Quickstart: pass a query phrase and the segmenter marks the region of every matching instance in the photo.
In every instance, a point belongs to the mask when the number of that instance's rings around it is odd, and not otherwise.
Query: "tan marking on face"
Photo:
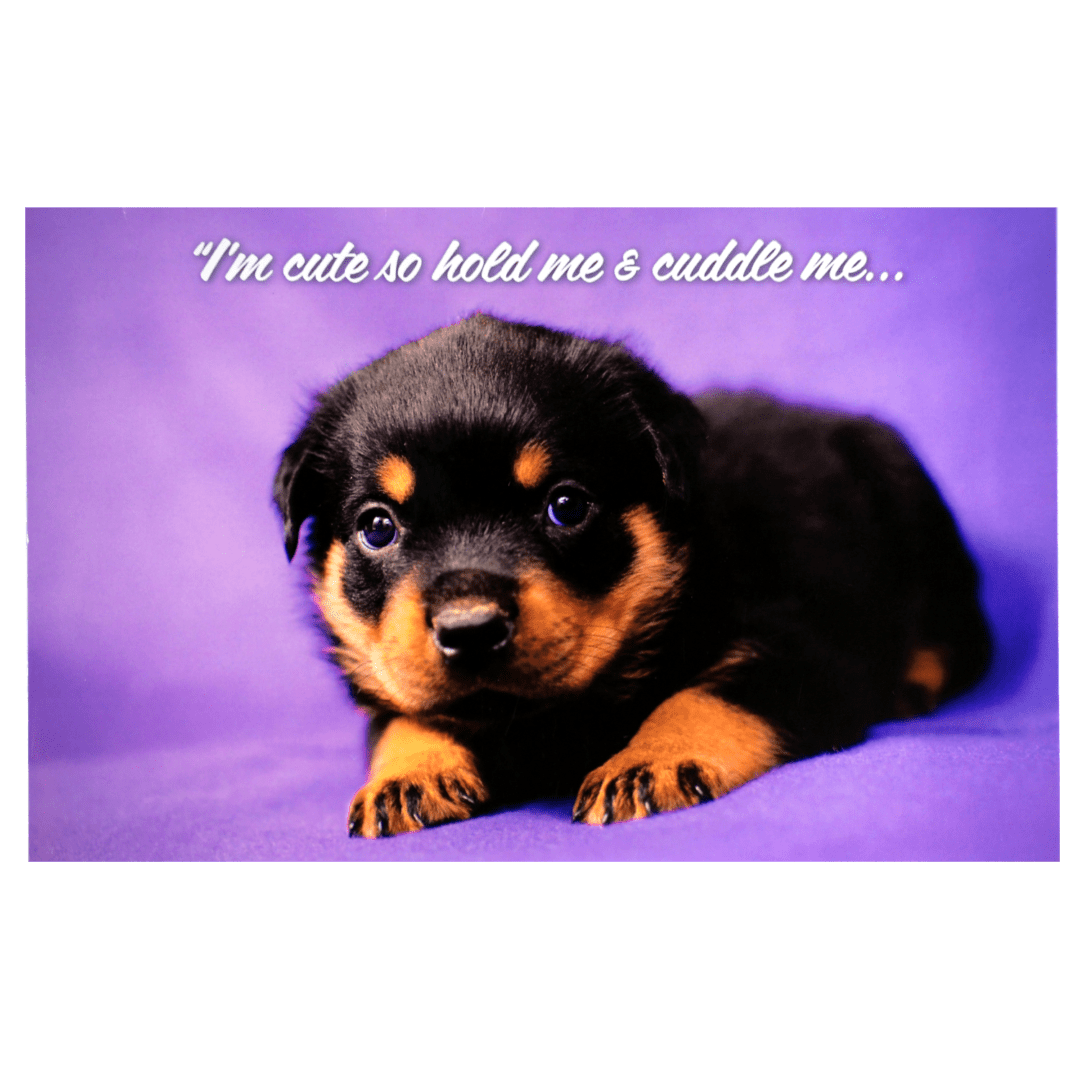
[[[399,503],[403,503],[415,492],[416,480],[415,472],[407,460],[397,455],[389,455],[381,461],[376,470],[376,477],[383,492]]]
[[[419,588],[413,578],[407,577],[393,590],[377,624],[363,619],[346,599],[343,589],[343,575],[348,553],[340,540],[334,540],[329,549],[322,577],[315,584],[315,597],[326,623],[340,643],[334,650],[335,659],[346,675],[358,687],[390,706],[404,712],[422,712],[432,708],[445,699],[448,683],[438,651],[427,629],[425,612]]]
[[[550,467],[551,459],[548,450],[541,442],[532,441],[524,445],[519,452],[513,466],[513,474],[518,483],[529,489],[536,487],[544,480]]]
[[[379,627],[362,618],[344,596],[342,578],[347,559],[346,547],[338,540],[334,540],[329,548],[321,577],[314,582],[314,595],[324,620],[339,642],[334,651],[335,660],[349,679],[378,698],[389,702],[383,681],[375,664],[375,652],[379,639]]]
[[[545,567],[532,566],[521,572],[516,627],[504,663],[494,664],[490,671],[474,677],[448,668],[429,629],[421,591],[415,577],[406,577],[392,591],[377,623],[360,618],[344,596],[342,578],[348,557],[344,544],[335,540],[329,549],[322,578],[316,582],[315,596],[327,624],[340,643],[333,653],[338,664],[356,686],[399,712],[432,715],[453,701],[479,689],[493,689],[537,700],[579,691],[587,687],[625,646],[633,664],[619,674],[628,680],[649,674],[650,642],[664,625],[679,595],[685,568],[685,552],[672,549],[648,508],[639,505],[623,516],[636,548],[627,575],[605,596],[595,599],[582,598]]]
[[[917,648],[912,651],[904,678],[906,682],[923,687],[933,700],[937,698],[946,682],[947,672],[943,650],[931,648]]]
[[[588,775],[583,783],[576,807],[588,824],[603,824],[610,803],[612,822],[647,816],[651,809],[641,799],[636,778],[645,769],[649,776],[648,797],[652,812],[677,809],[692,805],[700,798],[686,792],[679,779],[679,769],[691,764],[710,797],[722,795],[771,769],[784,760],[778,734],[765,720],[726,702],[703,688],[690,688],[674,694],[650,714],[625,749]],[[613,798],[606,798],[610,786]]]
[[[680,593],[686,560],[685,551],[672,549],[652,514],[644,505],[627,510],[623,519],[634,541],[635,555],[627,573],[606,596],[594,600],[580,597],[546,568],[531,568],[522,573],[519,600],[520,612],[514,642],[518,658],[517,667],[540,685],[529,697],[584,689],[625,646],[637,650],[641,668],[625,674],[647,674],[648,642],[662,628]]]
[[[436,646],[427,624],[426,609],[419,586],[414,578],[408,576],[389,596],[380,621],[381,637],[379,654],[394,698],[404,712],[425,712],[436,708],[454,694],[455,682],[446,669],[443,657]]]

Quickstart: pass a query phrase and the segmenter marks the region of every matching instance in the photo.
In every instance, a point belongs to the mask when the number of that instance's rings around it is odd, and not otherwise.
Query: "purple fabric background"
[[[30,858],[44,859],[1056,859],[1058,855],[1055,401],[1055,216],[1048,210],[469,210],[465,211],[33,210],[27,216],[27,367],[29,544]],[[569,824],[569,802],[535,804],[462,824],[377,842],[347,839],[343,816],[363,776],[361,722],[322,651],[299,563],[287,566],[268,492],[279,452],[298,428],[311,392],[389,349],[477,309],[593,335],[621,337],[682,389],[760,386],[794,400],[865,410],[899,426],[938,482],[980,561],[999,654],[985,684],[931,719],[881,725],[855,750],[785,766],[706,807],[602,830]],[[736,237],[744,250],[757,238],[778,240],[795,255],[796,274],[784,284],[657,283],[648,269],[664,251],[710,253]],[[467,253],[540,240],[532,277],[522,285],[432,282],[429,276],[451,238]],[[373,260],[365,283],[285,283],[280,272],[290,254],[338,251],[347,239]],[[201,281],[195,243],[227,237],[275,260],[270,282],[224,282],[227,259],[209,284]],[[812,252],[863,250],[887,282],[801,282],[797,274]],[[606,255],[605,276],[595,285],[535,281],[547,254],[597,251]],[[425,267],[411,284],[371,280],[392,249],[422,254]],[[633,246],[644,269],[630,284],[615,281],[611,268]]]

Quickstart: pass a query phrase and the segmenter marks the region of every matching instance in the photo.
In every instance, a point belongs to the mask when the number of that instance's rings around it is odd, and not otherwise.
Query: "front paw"
[[[348,816],[348,835],[374,838],[414,831],[453,821],[466,820],[479,812],[489,795],[479,777],[471,771],[460,769],[434,773],[423,772],[374,779],[358,791],[353,799]]]
[[[586,777],[577,796],[573,813],[573,821],[600,825],[646,817],[664,811],[679,809],[710,801],[725,791],[718,769],[700,760],[676,756],[668,760],[646,759],[618,754]]]

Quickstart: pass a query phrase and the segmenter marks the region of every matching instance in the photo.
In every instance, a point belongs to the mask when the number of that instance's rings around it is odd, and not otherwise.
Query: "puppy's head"
[[[478,315],[394,351],[327,390],[296,441],[284,452],[274,488],[290,559],[305,519],[313,518],[309,547],[316,597],[340,663],[363,701],[402,713],[449,713],[479,695],[495,693],[540,700],[581,692],[604,674],[624,683],[648,672],[648,650],[678,597],[686,564],[679,524],[703,428],[696,409],[620,346]]]

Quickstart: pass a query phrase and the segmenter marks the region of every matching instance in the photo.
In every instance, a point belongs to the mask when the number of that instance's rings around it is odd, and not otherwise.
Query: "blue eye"
[[[589,502],[583,493],[573,488],[560,488],[555,491],[549,501],[547,509],[548,518],[556,525],[563,527],[570,527],[581,523],[586,517],[589,507]]]
[[[387,510],[380,507],[374,507],[365,511],[360,517],[358,524],[358,536],[362,545],[373,550],[379,550],[387,547],[395,542],[398,537],[397,526]]]

